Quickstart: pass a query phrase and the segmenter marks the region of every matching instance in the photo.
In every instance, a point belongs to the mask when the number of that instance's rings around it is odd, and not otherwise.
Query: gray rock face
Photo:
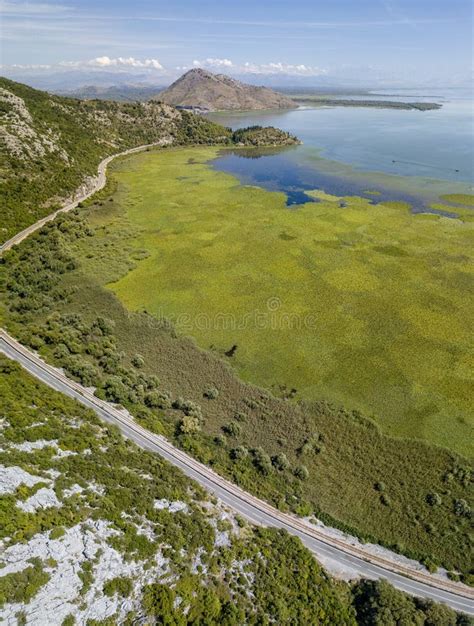
[[[40,482],[46,482],[41,477],[32,475],[21,468],[17,466],[7,466],[9,467],[0,466],[0,494],[14,493],[18,487],[22,484],[28,487],[31,487]]]
[[[202,69],[193,69],[186,73],[165,90],[158,95],[156,99],[174,106],[212,111],[223,110],[247,110],[288,109],[298,107],[291,99],[270,89],[246,84],[222,74],[215,74]]]

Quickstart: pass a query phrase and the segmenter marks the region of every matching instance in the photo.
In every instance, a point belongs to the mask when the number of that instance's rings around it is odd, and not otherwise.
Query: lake
[[[443,193],[472,193],[474,155],[472,99],[467,91],[447,90],[443,92],[437,91],[404,90],[381,92],[363,97],[370,100],[379,98],[404,101],[433,101],[443,104],[442,109],[426,111],[346,107],[301,107],[297,110],[210,114],[211,119],[234,129],[256,124],[276,126],[296,135],[303,141],[303,145],[275,154],[264,152],[246,155],[263,159],[243,158],[247,153],[225,153],[213,163],[215,168],[236,175],[243,183],[260,185],[268,189],[286,191],[290,205],[306,201],[305,190],[319,188],[336,195],[363,194],[365,190],[378,191],[378,200],[395,199],[409,201],[416,210],[421,210]]]

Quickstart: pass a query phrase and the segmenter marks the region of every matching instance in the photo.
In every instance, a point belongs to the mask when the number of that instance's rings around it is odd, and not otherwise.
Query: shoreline
[[[329,97],[291,96],[295,103],[302,103],[306,105],[310,104],[315,107],[330,106],[352,107],[375,108],[402,110],[415,110],[419,111],[438,110],[442,108],[442,104],[431,102],[401,102],[386,100],[369,100],[341,99],[337,97]]]

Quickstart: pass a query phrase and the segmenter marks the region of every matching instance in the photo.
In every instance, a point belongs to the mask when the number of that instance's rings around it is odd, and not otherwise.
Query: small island
[[[237,146],[256,147],[271,147],[297,145],[302,143],[296,136],[277,128],[271,126],[265,127],[256,125],[234,131],[232,137],[232,143]]]

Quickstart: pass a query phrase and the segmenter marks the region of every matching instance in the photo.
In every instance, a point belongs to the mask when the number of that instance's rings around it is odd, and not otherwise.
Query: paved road
[[[76,196],[74,200],[69,201],[56,211],[41,219],[17,234],[0,246],[0,255],[9,249],[14,245],[18,244],[49,221],[53,220],[59,213],[70,211],[77,207],[79,203],[84,201],[91,196],[104,187],[106,182],[106,175],[107,167],[111,161],[120,156],[124,156],[145,150],[152,147],[162,146],[169,143],[166,140],[129,149],[110,156],[104,159],[99,163],[97,174],[90,188],[80,196]]]
[[[227,505],[253,523],[281,528],[299,537],[316,556],[332,559],[343,567],[348,567],[368,578],[386,578],[397,588],[413,595],[446,603],[456,610],[474,615],[474,591],[466,586],[441,579],[414,568],[405,567],[389,560],[372,554],[347,542],[328,536],[299,518],[281,512],[224,479],[207,467],[176,448],[162,437],[153,434],[136,424],[128,414],[97,398],[81,386],[65,377],[62,372],[45,363],[36,355],[29,351],[7,334],[4,330],[0,328],[0,350],[19,363],[32,374],[51,387],[77,400],[94,411],[105,421],[116,424],[126,436],[143,448],[159,454],[216,495]],[[22,231],[0,246],[0,255],[23,240],[61,212],[70,211],[105,185],[107,165],[116,157],[141,151],[162,144],[156,143],[130,149],[104,159],[98,166],[98,173],[94,184],[89,191]]]
[[[218,497],[223,502],[252,523],[281,528],[298,537],[317,556],[331,559],[358,572],[366,578],[386,578],[397,588],[410,594],[446,603],[454,609],[474,615],[474,591],[464,585],[439,579],[424,572],[404,567],[386,559],[366,552],[361,548],[326,535],[310,524],[292,515],[283,513],[241,489],[176,448],[166,439],[150,432],[138,425],[126,411],[118,410],[112,405],[95,397],[91,392],[69,379],[59,370],[43,362],[38,356],[21,345],[4,331],[0,329],[0,351],[18,362],[34,376],[54,389],[77,400],[82,404],[94,410],[100,418],[119,427],[123,434],[142,448],[159,454]]]

